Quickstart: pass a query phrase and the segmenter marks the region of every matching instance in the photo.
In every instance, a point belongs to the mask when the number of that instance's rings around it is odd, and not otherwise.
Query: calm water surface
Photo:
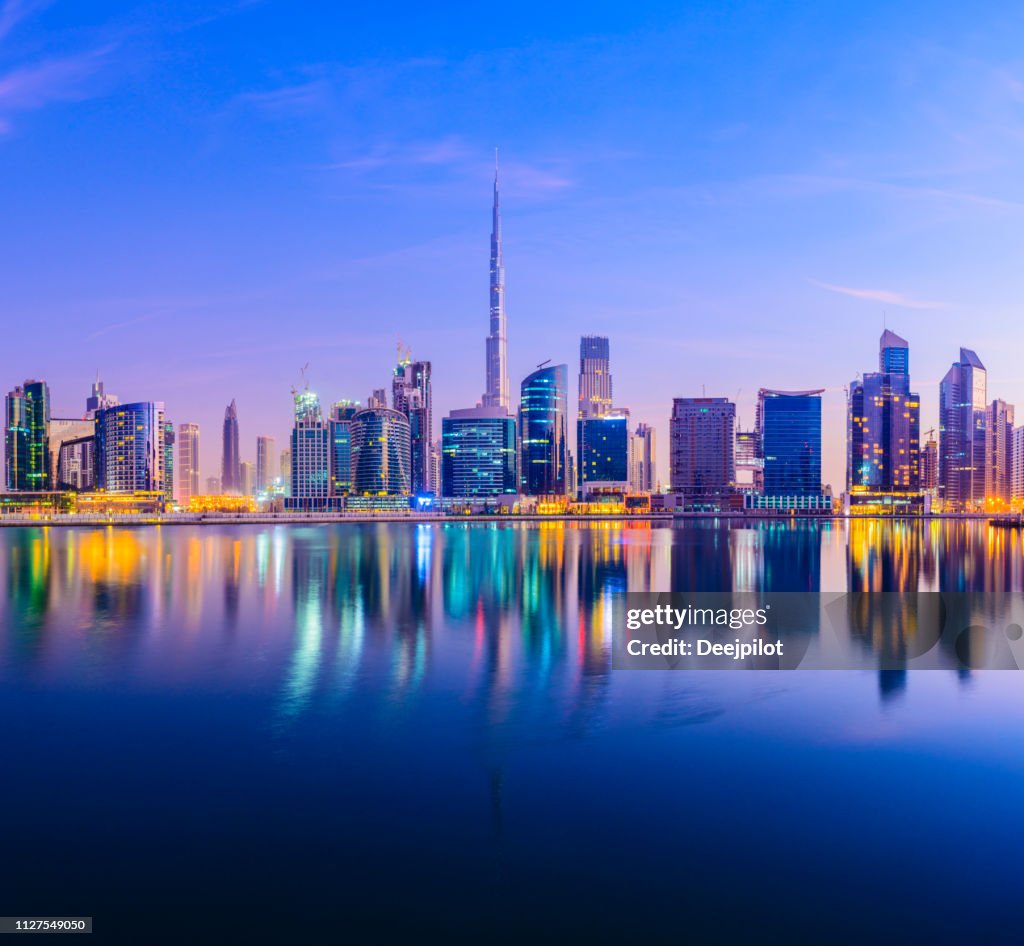
[[[3,791],[0,914],[94,915],[98,942],[366,942],[441,936],[448,939],[809,942],[1014,941],[1024,855],[1024,677],[1015,672],[901,671],[885,638],[860,640],[865,670],[822,672],[612,672],[610,602],[625,590],[1024,591],[1021,534],[976,523],[774,523],[751,527],[698,521],[678,527],[639,524],[352,524],[298,527],[0,530],[0,703]],[[158,918],[162,935],[139,932],[146,917]]]

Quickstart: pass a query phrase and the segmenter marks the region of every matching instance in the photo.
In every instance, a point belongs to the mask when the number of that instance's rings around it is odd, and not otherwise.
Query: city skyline
[[[740,8],[728,19],[712,8],[592,11],[586,30],[566,19],[502,17],[502,30],[444,31],[419,17],[390,31],[393,46],[384,54],[328,11],[314,26],[311,13],[268,2],[174,23],[120,4],[94,4],[88,11],[5,3],[0,158],[9,177],[23,182],[10,201],[5,296],[10,335],[0,365],[8,387],[32,376],[49,381],[54,416],[75,416],[95,369],[124,402],[163,399],[169,420],[203,429],[202,479],[220,472],[216,436],[224,403],[238,399],[242,459],[253,461],[258,434],[288,442],[291,390],[305,362],[325,404],[386,385],[396,336],[433,367],[436,418],[480,400],[489,186],[494,145],[501,146],[510,391],[542,360],[572,364],[581,334],[607,335],[614,346],[617,399],[658,431],[658,468],[668,469],[666,432],[673,398],[712,393],[736,401],[739,424],[752,427],[756,390],[824,388],[823,480],[839,491],[845,478],[845,384],[867,365],[879,331],[890,324],[912,345],[923,430],[938,427],[938,384],[961,346],[979,353],[994,397],[1024,404],[1017,312],[1024,285],[1017,271],[1021,198],[1014,168],[1020,145],[1012,135],[1021,79],[1012,26],[1020,15],[944,6],[941,18],[878,6],[814,17],[778,7]],[[242,26],[255,37],[282,34],[276,53],[259,58],[237,37]],[[193,42],[208,44],[208,59],[192,59]]]

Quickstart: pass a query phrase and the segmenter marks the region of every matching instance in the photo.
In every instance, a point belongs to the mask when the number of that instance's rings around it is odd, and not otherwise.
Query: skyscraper
[[[577,422],[578,489],[580,498],[585,500],[594,490],[625,490],[629,488],[630,442],[629,419],[628,412],[623,411],[595,416],[581,416]]]
[[[48,426],[48,448],[50,456],[50,467],[52,488],[62,489],[57,474],[60,450],[63,444],[93,436],[95,427],[94,420],[90,418],[59,418],[51,416]],[[79,475],[78,480],[83,479]],[[83,488],[91,488],[91,485]]]
[[[671,489],[675,492],[682,493],[685,507],[701,509],[720,509],[735,489],[735,404],[722,397],[674,398],[670,428]]]
[[[492,228],[490,244],[490,329],[486,344],[486,390],[482,399],[482,406],[503,408],[507,411],[510,405],[510,396],[507,363],[507,347],[505,301],[505,286],[502,247],[498,167],[496,154],[492,215]]]
[[[632,489],[641,492],[654,492],[657,488],[656,463],[656,444],[655,429],[648,424],[640,423],[633,434],[631,454],[631,465],[630,484]]]
[[[409,421],[402,412],[386,409],[365,409],[356,413],[351,420],[351,448],[353,492],[363,496],[409,496],[411,491]]]
[[[455,410],[442,420],[442,493],[445,497],[467,499],[486,499],[514,495],[518,490],[516,471],[516,420],[501,408],[476,407],[462,410]]]
[[[758,395],[757,426],[763,460],[763,491],[766,496],[783,497],[806,497],[820,495],[822,491],[821,463],[822,459],[821,390],[795,392],[780,391],[761,388]]]
[[[333,407],[330,420],[330,436],[332,455],[331,473],[333,495],[342,496],[351,493],[353,488],[352,477],[351,428],[352,420],[361,408],[355,401],[339,401]]]
[[[879,371],[867,373],[850,383],[848,395],[847,440],[847,489],[850,494],[861,496],[865,501],[888,494],[916,494],[920,488],[920,397],[910,389],[909,362],[909,345],[891,330],[885,330],[879,341]]]
[[[166,500],[173,502],[175,498],[175,481],[176,441],[174,424],[163,420],[163,466],[162,485]]]
[[[588,335],[581,337],[580,345],[579,391],[578,396],[578,417],[602,417],[610,411],[612,406],[612,379],[610,371],[610,346],[608,337]]]
[[[291,488],[289,496],[285,501],[285,509],[309,511],[339,508],[342,501],[332,502],[331,474],[331,450],[329,425],[323,418],[319,399],[315,393],[305,390],[294,395],[294,425],[291,436]]]
[[[939,494],[945,508],[952,511],[964,511],[981,506],[984,502],[986,485],[986,437],[988,411],[987,392],[987,371],[974,351],[961,347],[959,360],[952,365],[940,384]]]
[[[275,441],[273,437],[262,435],[257,437],[256,469],[255,478],[255,491],[257,495],[268,493],[276,476],[276,460]]]
[[[1015,503],[1019,503],[1024,500],[1024,424],[1014,428],[1013,435],[1012,462],[1012,498]]]
[[[236,495],[241,493],[240,455],[239,448],[239,429],[236,403],[234,398],[225,410],[223,430],[221,489],[224,495]]]
[[[407,357],[396,365],[392,384],[393,408],[406,416],[409,421],[410,433],[410,465],[412,494],[419,495],[435,492],[435,485],[431,479],[431,453],[433,441],[432,416],[431,363],[422,361],[411,362]]]
[[[163,492],[164,458],[164,402],[136,402],[96,410],[96,444],[97,488],[110,493]]]
[[[192,495],[201,495],[200,484],[200,456],[199,447],[200,429],[198,424],[190,423],[179,424],[177,442],[177,500],[183,506],[187,506]]]
[[[932,492],[937,491],[938,479],[938,444],[932,435],[921,449],[920,466],[920,486],[923,491]]]
[[[1008,503],[1012,497],[1013,434],[1014,428],[1014,406],[998,399],[992,401],[988,409],[987,428],[987,474],[986,497]]]
[[[521,403],[519,415],[519,425],[521,449],[519,474],[522,493],[530,496],[553,495],[565,495],[567,488],[567,457],[566,424],[568,365],[543,365],[525,378],[521,385]]]
[[[115,395],[105,393],[104,386],[97,373],[96,381],[92,384],[90,396],[86,400],[86,410],[88,418],[94,418],[96,411],[105,408],[116,406],[120,403],[119,398]]]
[[[287,495],[290,495],[291,489],[292,452],[290,448],[284,448],[280,453],[279,475]]]
[[[251,461],[240,461],[240,493],[244,496],[251,496],[255,494],[256,474],[255,464]]]
[[[52,467],[49,446],[50,398],[47,382],[30,380],[12,390],[6,397],[5,454],[6,485],[8,490],[25,491],[47,491],[52,489]]]

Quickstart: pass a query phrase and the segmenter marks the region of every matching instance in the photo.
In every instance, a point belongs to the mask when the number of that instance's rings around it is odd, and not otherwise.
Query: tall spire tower
[[[495,173],[493,198],[490,267],[490,331],[486,343],[486,390],[482,398],[484,406],[502,408],[508,411],[510,402],[507,360],[507,350],[504,271],[502,254],[498,159],[497,148],[495,154]]]

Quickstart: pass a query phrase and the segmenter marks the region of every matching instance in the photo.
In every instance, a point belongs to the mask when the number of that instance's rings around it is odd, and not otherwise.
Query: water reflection
[[[320,702],[336,703],[363,694],[412,711],[425,692],[454,692],[479,707],[482,724],[514,738],[544,713],[559,713],[558,738],[573,738],[602,723],[611,688],[611,602],[624,591],[1024,591],[1021,533],[976,522],[768,522],[759,524],[697,521],[675,526],[639,522],[511,524],[348,524],[343,526],[113,529],[8,529],[0,531],[0,602],[5,630],[0,645],[0,672],[57,679],[133,679],[148,685],[253,687],[275,693],[281,720],[298,717]],[[853,620],[855,644],[875,659],[883,699],[901,694],[919,633],[917,611],[892,608],[886,597],[858,596]]]

